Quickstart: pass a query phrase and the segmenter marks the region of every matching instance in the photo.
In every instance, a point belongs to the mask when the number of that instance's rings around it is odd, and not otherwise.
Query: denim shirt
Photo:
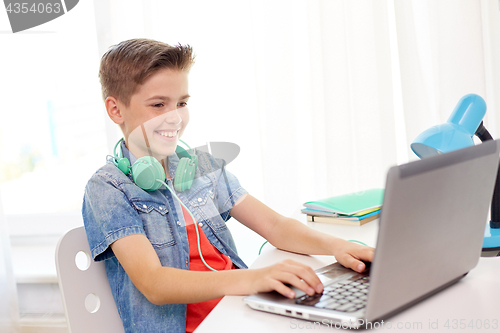
[[[162,265],[187,270],[189,269],[189,245],[181,205],[164,186],[155,191],[149,192],[141,189],[133,182],[132,177],[122,172],[110,161],[100,169],[90,179],[85,190],[82,212],[87,237],[94,261],[104,260],[107,275],[111,290],[126,332],[186,332],[186,304],[154,305],[136,288],[114,255],[110,246],[115,241],[130,234],[143,234],[149,239],[159,258]],[[248,268],[238,255],[232,236],[226,225],[226,221],[230,218],[229,212],[239,198],[246,192],[240,185],[236,177],[227,171],[223,160],[215,159],[208,153],[197,151],[198,165],[193,183],[190,189],[176,193],[193,215],[208,239],[219,251],[229,257],[237,268]],[[177,154],[168,156],[169,175],[174,175],[179,159]],[[136,159],[122,143],[123,154],[133,164]],[[174,189],[173,180],[165,180],[170,188]]]

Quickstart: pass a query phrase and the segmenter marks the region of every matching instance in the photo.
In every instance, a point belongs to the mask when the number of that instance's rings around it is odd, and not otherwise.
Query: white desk
[[[384,321],[384,326],[378,327],[376,331],[433,332],[500,332],[500,257],[495,258],[481,258],[478,265],[467,276],[451,287]],[[256,332],[260,333],[269,332],[294,332],[298,330],[313,331],[331,329],[330,327],[298,319],[253,310],[244,303],[241,296],[226,296],[197,329],[195,333],[214,332]],[[356,239],[374,247],[378,225],[375,221],[359,227],[331,225],[315,223],[307,223],[315,229],[347,239]],[[281,251],[268,246],[250,268],[265,267],[288,258],[302,262],[309,265],[315,269],[335,261],[333,257],[325,256],[311,256],[299,255]],[[472,320],[474,327],[469,326]],[[484,329],[488,324],[490,329]]]

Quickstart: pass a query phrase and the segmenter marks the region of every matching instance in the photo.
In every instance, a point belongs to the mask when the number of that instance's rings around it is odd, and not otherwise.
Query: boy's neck
[[[159,158],[154,156],[151,157],[153,157],[159,161],[165,171],[165,177],[169,179],[170,175],[168,169],[168,156],[167,156],[163,158]],[[133,154],[136,159],[137,157],[137,159],[143,156],[152,156],[148,154],[137,153],[136,149],[133,149],[136,147],[130,147],[127,142],[125,142],[125,146],[131,154]]]
[[[168,180],[170,177],[170,176],[168,168],[168,157],[163,158],[160,162],[162,166],[165,171],[165,176]]]

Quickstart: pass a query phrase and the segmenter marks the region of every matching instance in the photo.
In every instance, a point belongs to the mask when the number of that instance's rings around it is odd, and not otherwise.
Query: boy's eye
[[[187,106],[187,102],[181,102],[177,105],[180,107],[186,107]]]
[[[152,106],[157,108],[162,107],[165,105],[162,103],[156,103],[158,104],[153,104]]]

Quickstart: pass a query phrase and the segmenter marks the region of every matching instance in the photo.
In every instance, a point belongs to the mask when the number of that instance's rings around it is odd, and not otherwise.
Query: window
[[[98,79],[99,56],[95,28],[93,5],[81,3],[78,7],[57,19],[25,32],[4,35],[3,39],[8,47],[3,49],[0,66],[2,99],[0,130],[0,188],[4,213],[9,221],[10,233],[15,236],[21,235],[60,234],[81,223],[80,211],[85,185],[94,171],[105,162],[105,157],[108,152],[106,129],[106,115],[100,96],[100,87]]]

